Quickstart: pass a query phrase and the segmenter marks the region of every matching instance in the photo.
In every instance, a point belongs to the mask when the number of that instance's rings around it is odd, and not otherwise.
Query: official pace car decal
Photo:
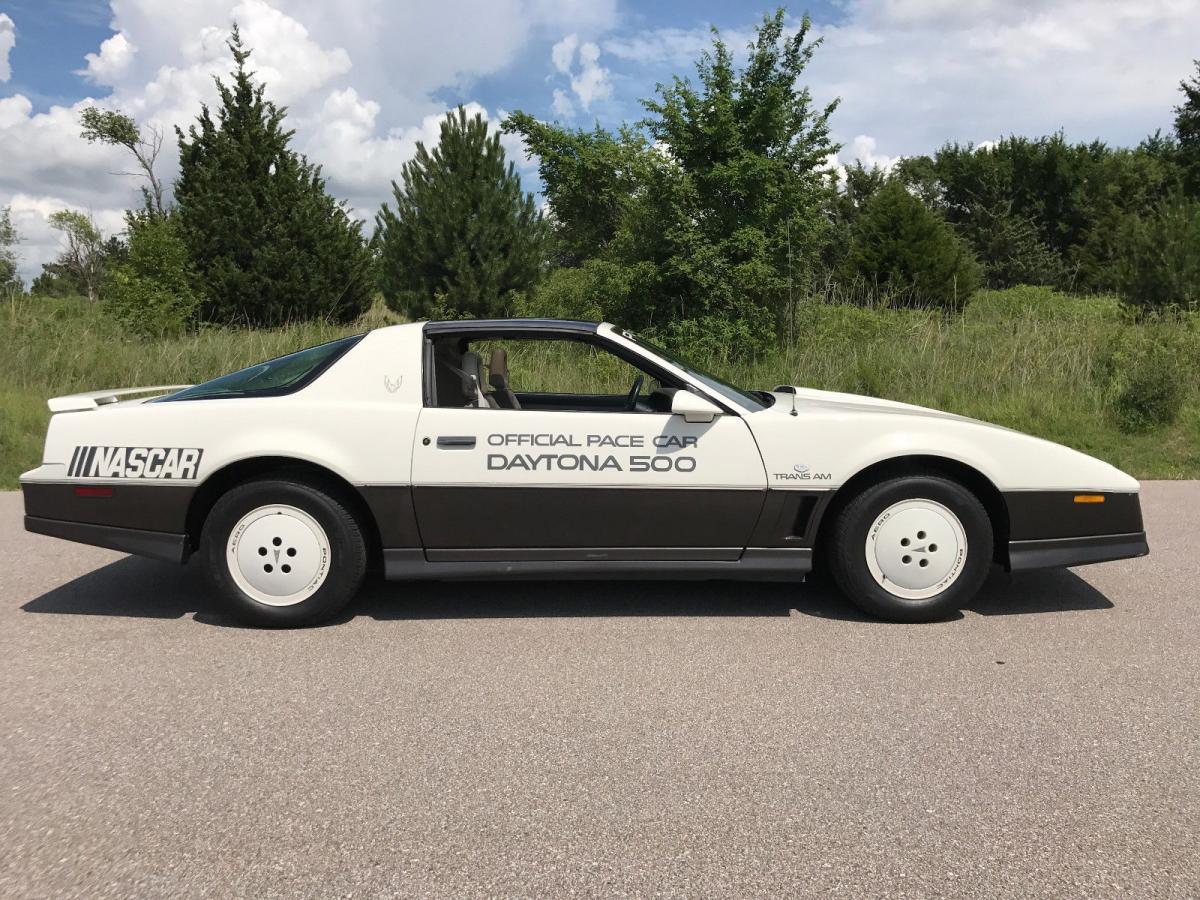
[[[81,445],[76,447],[67,471],[68,477],[150,479],[192,479],[196,477],[203,452],[200,448],[137,447],[86,446]]]
[[[673,452],[698,447],[698,438],[694,436],[672,435],[628,435],[590,434],[584,435],[545,433],[532,434],[495,433],[488,435],[487,470],[494,471],[669,472],[689,473],[695,471],[697,463],[695,457]],[[650,450],[649,454],[619,451]],[[512,452],[521,448],[530,448],[530,452]],[[568,452],[559,452],[560,447]]]

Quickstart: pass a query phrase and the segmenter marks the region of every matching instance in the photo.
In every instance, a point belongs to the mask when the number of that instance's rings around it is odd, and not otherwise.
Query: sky
[[[227,73],[233,63],[224,42],[236,20],[270,99],[288,107],[295,147],[323,166],[330,190],[369,224],[419,142],[435,143],[441,116],[460,102],[496,123],[514,109],[574,127],[613,126],[642,117],[640,102],[674,74],[690,74],[715,25],[733,49],[743,49],[769,5],[711,0],[439,0],[0,0],[0,207],[9,206],[19,233],[20,270],[28,283],[61,247],[46,217],[63,207],[88,211],[107,234],[121,231],[123,209],[137,204],[139,183],[122,151],[80,139],[78,113],[87,104],[119,109],[167,135],[159,172],[169,182],[178,171],[173,127],[186,126],[215,94],[213,77]],[[804,79],[818,102],[842,100],[832,122],[841,164],[855,160],[887,166],[902,156],[931,152],[947,140],[979,144],[1012,134],[1039,135],[1062,130],[1069,139],[1131,146],[1157,129],[1170,130],[1179,87],[1200,54],[1200,0],[822,0],[788,8],[791,28],[807,10],[823,43]],[[515,137],[504,138],[530,191],[538,189],[536,166]]]

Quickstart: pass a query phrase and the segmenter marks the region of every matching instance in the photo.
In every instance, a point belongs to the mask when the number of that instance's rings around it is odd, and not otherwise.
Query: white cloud
[[[566,118],[572,117],[575,112],[575,107],[568,94],[563,90],[556,87],[553,91],[552,109],[556,115]]]
[[[877,142],[874,137],[867,135],[857,135],[837,153],[831,154],[826,161],[826,165],[835,175],[839,183],[846,182],[846,168],[857,162],[869,169],[878,168],[888,173],[903,157],[886,155],[877,152]]]
[[[889,172],[902,157],[896,156],[889,156],[877,152],[877,142],[874,137],[867,135],[856,135],[847,147],[843,148],[842,155],[853,161],[857,161],[868,168],[878,168]]]
[[[609,70],[599,65],[600,48],[595,43],[589,42],[581,45],[579,50],[580,72],[571,77],[571,87],[585,110],[589,109],[593,101],[608,98],[613,93]]]
[[[99,53],[86,53],[87,67],[80,73],[97,84],[112,84],[131,63],[138,49],[127,38],[123,32],[119,32],[101,43]]]
[[[599,64],[600,48],[594,41],[580,43],[577,34],[571,32],[553,46],[551,52],[551,61],[559,73],[569,76],[569,84],[575,97],[584,110],[589,110],[593,101],[606,99],[612,95],[611,71]],[[552,108],[556,115],[569,118],[575,114],[575,104],[562,88],[554,88]],[[575,63],[577,57],[579,65],[577,69]]]
[[[14,221],[24,238],[22,272],[28,281],[57,251],[57,240],[43,220],[55,208],[93,209],[98,221],[120,230],[122,209],[138,203],[138,179],[121,175],[133,166],[119,150],[81,140],[78,118],[81,107],[94,103],[123,111],[166,136],[159,174],[170,183],[178,172],[173,127],[192,124],[201,104],[215,102],[214,76],[226,77],[233,65],[225,43],[235,20],[252,52],[248,66],[267,87],[267,98],[289,107],[288,126],[297,129],[293,145],[323,167],[331,190],[369,221],[419,140],[435,143],[446,102],[437,98],[448,90],[469,96],[471,83],[512,65],[531,41],[569,30],[601,34],[616,23],[615,0],[444,0],[439,4],[399,3],[383,0],[201,0],[175,4],[165,16],[161,0],[111,0],[111,36],[85,58],[84,76],[99,87],[102,98],[37,110],[27,96],[0,97],[0,205],[14,204]],[[7,76],[7,51],[13,31],[10,19],[0,14],[0,75]],[[518,137],[505,135],[502,142],[526,176],[531,170]]]
[[[0,82],[8,82],[11,77],[11,68],[8,57],[15,44],[16,38],[16,30],[13,20],[6,14],[0,13]]]
[[[556,69],[561,73],[567,74],[571,70],[578,44],[578,36],[573,33],[564,37],[553,46],[551,52],[552,61]]]
[[[1171,127],[1171,108],[1178,102],[1177,85],[1191,70],[1200,11],[1199,0],[848,0],[839,25],[815,24],[814,35],[824,39],[803,79],[821,104],[840,96],[842,103],[831,122],[837,139],[849,142],[856,135],[872,135],[894,153],[913,154],[931,151],[947,140],[970,141],[979,135],[1046,134],[1062,129],[1070,140],[1087,141],[1097,137],[1116,144],[1133,144],[1156,129]],[[697,56],[712,43],[707,26],[689,29],[667,28],[603,38],[604,53],[663,81],[663,70],[691,76]],[[740,60],[753,33],[745,24],[722,30],[722,39]]]
[[[1111,0],[1098,6],[1093,0],[857,0],[844,24],[819,29],[826,43],[817,53],[808,74],[818,100],[843,97],[832,124],[840,135],[869,133],[901,153],[928,152],[947,140],[969,141],[981,134],[1047,134],[1063,128],[1069,140],[1101,139],[1130,145],[1157,128],[1169,126],[1179,80],[1191,67],[1200,0]]]

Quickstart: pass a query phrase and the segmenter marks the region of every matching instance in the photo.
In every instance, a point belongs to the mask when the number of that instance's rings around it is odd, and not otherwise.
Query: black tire
[[[835,519],[826,549],[830,573],[842,593],[861,610],[879,618],[899,622],[927,622],[943,619],[972,600],[986,579],[993,557],[993,529],[986,511],[978,498],[958,483],[940,476],[923,475],[894,478],[869,487],[853,498]],[[914,599],[905,598],[884,587],[872,573],[868,558],[867,541],[876,520],[888,510],[905,501],[931,501],[953,513],[965,534],[965,557],[957,561],[952,558],[949,571],[958,573],[947,586],[931,596]],[[915,556],[903,558],[921,562]],[[882,535],[883,522],[876,531]],[[925,547],[915,547],[923,555]],[[936,582],[926,590],[938,588]]]
[[[367,552],[359,523],[337,496],[326,489],[301,481],[282,478],[275,480],[257,480],[234,487],[219,499],[210,512],[203,527],[200,548],[208,578],[233,614],[247,624],[270,627],[301,627],[327,621],[344,607],[357,592],[363,580],[367,564]],[[327,560],[323,548],[318,554],[317,573],[323,573],[323,579],[312,593],[289,605],[271,605],[258,599],[237,583],[228,554],[234,529],[253,511],[272,506],[298,509],[319,526],[328,545]],[[265,546],[257,549],[265,559],[264,570],[273,561],[282,572],[290,572],[289,564],[296,561],[285,556],[280,559],[275,547],[264,541]],[[277,538],[272,541],[288,553],[293,552]],[[262,516],[263,523],[273,522],[268,516]],[[245,526],[240,530],[249,535]]]

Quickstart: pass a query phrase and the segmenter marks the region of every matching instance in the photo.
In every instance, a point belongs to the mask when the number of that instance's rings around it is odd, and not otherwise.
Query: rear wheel
[[[332,617],[354,596],[362,582],[366,566],[366,549],[358,522],[337,497],[314,485],[288,480],[262,480],[239,485],[220,498],[209,515],[203,530],[202,550],[209,578],[238,618],[251,624],[278,627],[311,625]]]
[[[868,488],[849,502],[834,523],[829,556],[831,572],[838,586],[851,602],[870,614],[893,621],[918,622],[938,620],[969,602],[981,587],[991,563],[993,544],[992,525],[980,501],[958,483],[936,476],[909,476],[886,481]]]

